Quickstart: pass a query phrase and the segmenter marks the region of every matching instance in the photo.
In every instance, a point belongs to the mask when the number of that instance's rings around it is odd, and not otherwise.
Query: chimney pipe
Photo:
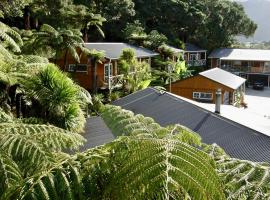
[[[215,113],[220,114],[221,103],[221,99],[222,95],[221,89],[218,89],[216,92],[216,96],[215,109]]]

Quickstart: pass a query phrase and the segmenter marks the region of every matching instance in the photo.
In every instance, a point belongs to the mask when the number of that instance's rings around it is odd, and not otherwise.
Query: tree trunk
[[[20,93],[21,94],[17,94],[16,97],[16,112],[17,118],[20,118],[22,115],[22,94]]]
[[[31,29],[30,20],[30,11],[29,6],[26,6],[24,10],[24,24],[25,30],[30,30]]]
[[[57,64],[57,57],[58,53],[56,49],[55,59],[54,60],[54,64]]]
[[[88,32],[87,28],[86,26],[83,30],[83,39],[86,44],[88,41],[88,34],[87,30]]]
[[[64,63],[64,67],[66,70],[67,60],[68,48],[65,52]]]
[[[33,27],[34,29],[38,29],[38,27],[39,23],[38,18],[35,17],[33,21]]]

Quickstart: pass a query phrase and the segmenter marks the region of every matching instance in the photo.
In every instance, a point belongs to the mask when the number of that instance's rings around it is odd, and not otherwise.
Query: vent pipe
[[[215,113],[220,114],[221,103],[221,99],[222,95],[221,89],[219,89],[216,91],[216,95],[215,108]]]

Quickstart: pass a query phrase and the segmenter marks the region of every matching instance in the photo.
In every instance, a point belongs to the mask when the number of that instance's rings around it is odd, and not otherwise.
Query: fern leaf
[[[17,164],[12,160],[10,156],[9,156],[1,150],[0,151],[0,199],[3,199],[1,198],[5,191],[12,187],[13,187],[22,183],[23,179],[22,174]]]
[[[140,139],[136,137],[122,137],[118,141],[114,142],[114,152],[112,156],[114,159],[110,160],[116,168],[111,181],[107,184],[104,195],[104,198],[110,198],[125,199],[126,195],[134,197],[134,199],[155,199],[160,196],[163,199],[173,198],[173,196],[185,196],[185,194],[195,199],[224,199],[218,176],[217,175],[214,169],[213,163],[209,157],[204,153],[186,144],[174,140],[166,139]]]

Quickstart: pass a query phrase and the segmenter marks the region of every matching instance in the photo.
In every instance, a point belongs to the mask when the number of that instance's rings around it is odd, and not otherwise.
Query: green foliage
[[[127,23],[127,24],[124,30],[123,31],[124,38],[128,40],[132,41],[133,38],[134,40],[137,35],[137,37],[141,36],[141,37],[145,36],[144,40],[145,38],[146,40],[147,34],[146,36],[145,30],[142,25],[138,20],[136,20],[132,23]],[[139,43],[140,45],[140,42]]]
[[[23,14],[23,10],[25,7],[26,6],[34,0],[14,0],[10,1],[2,0],[0,2],[0,12],[1,12],[7,17],[21,17]]]
[[[145,46],[151,49],[155,50],[160,46],[166,43],[167,42],[167,38],[164,34],[160,34],[158,31],[154,30],[149,33],[145,42]]]
[[[135,56],[135,52],[131,49],[124,49],[120,57],[118,66],[119,68],[119,72],[124,75],[123,82],[124,82],[123,87],[124,90],[130,92],[128,93],[133,92],[138,90],[143,89],[149,86],[151,82],[151,80],[150,67],[148,63],[144,62],[138,62],[138,61]]]
[[[32,184],[34,185],[41,184],[38,186],[40,190],[41,186],[46,187],[42,183],[42,177],[50,173],[50,171],[58,167],[58,170],[64,170],[60,163],[63,162],[64,154],[61,154],[61,160],[58,156],[62,150],[77,149],[85,141],[83,137],[76,133],[72,133],[50,125],[40,124],[29,124],[34,119],[26,120],[28,124],[24,123],[20,120],[16,120],[10,116],[7,121],[0,121],[0,195],[0,199],[16,199],[17,196],[21,196],[22,199],[25,199],[24,195],[28,196],[24,192],[27,188],[27,194],[32,192],[39,196],[35,187],[31,188],[27,187]],[[0,116],[8,116],[2,111],[0,111]],[[21,193],[17,191],[21,189]],[[71,174],[72,170],[68,172]]]
[[[260,199],[264,200],[265,199],[269,199],[270,195],[269,193],[270,177],[269,171],[270,167],[269,163],[258,163],[245,160],[241,160],[229,157],[218,145],[214,144],[204,148],[209,155],[215,159],[217,166],[217,171],[225,184],[225,188],[224,189],[227,199],[237,200],[240,199],[246,199],[251,200]]]
[[[134,65],[136,64],[136,60],[135,53],[133,49],[127,48],[128,49],[123,49],[119,59],[119,69],[121,74],[125,74],[126,75],[131,71],[134,69]]]
[[[146,118],[141,115],[135,115],[130,111],[123,110],[119,107],[106,105],[102,116],[108,126],[115,135],[129,135],[120,138],[112,143],[114,147],[111,161],[114,171],[110,171],[108,175],[103,176],[110,177],[104,189],[105,198],[118,199],[124,199],[128,196],[132,196],[136,199],[166,199],[173,198],[180,199],[186,197],[193,199],[223,199],[224,197],[222,193],[219,181],[214,169],[214,164],[208,156],[199,150],[179,141],[184,141],[197,146],[200,142],[199,136],[190,132],[189,130],[178,125],[162,128],[150,118]],[[141,151],[142,147],[146,150]],[[211,179],[211,183],[207,181]]]
[[[96,94],[93,96],[93,100],[92,109],[95,113],[100,113],[103,109],[104,103],[103,105],[104,99],[104,95],[100,93],[101,94]]]
[[[170,139],[143,138],[131,137],[122,137],[115,141],[114,153],[111,155],[112,159],[111,162],[116,166],[110,177],[103,194],[103,198],[118,199],[126,199],[127,196],[137,199],[171,199],[169,198],[181,199],[185,197],[193,199],[224,199],[218,178],[214,169],[214,164],[208,156],[202,152],[186,144]],[[142,151],[142,148],[147,149],[147,151]]]
[[[90,27],[95,27],[102,36],[105,37],[104,33],[101,28],[101,27],[106,20],[105,18],[101,17],[101,15],[99,14],[93,14],[89,8],[83,5],[71,5],[66,7],[62,8],[60,12],[64,15],[68,16],[67,21],[66,23],[75,28],[83,29],[83,33],[84,35],[83,37],[85,42],[89,41],[88,40],[88,32]]]
[[[82,46],[83,42],[80,31],[75,29],[71,30],[65,29],[56,29],[51,26],[47,24],[45,24],[41,26],[40,31],[34,33],[33,38],[34,36],[34,41],[33,45],[38,49],[40,48],[49,47],[55,50],[55,59],[59,58],[57,57],[65,56],[65,65],[66,63],[67,55],[70,54],[77,62],[81,62],[79,56],[77,52],[77,48],[79,49],[83,48]]]
[[[85,121],[83,113],[80,106],[82,97],[81,92],[71,79],[70,79],[55,66],[51,64],[49,64],[42,70],[37,74],[24,82],[24,86],[28,96],[34,99],[41,105],[42,109],[41,113],[45,119],[51,123],[63,128],[70,130],[81,132],[83,129]]]
[[[180,125],[176,125],[170,126],[163,128],[152,119],[153,118],[145,117],[142,115],[134,115],[132,111],[123,110],[119,107],[114,106],[106,105],[104,110],[102,114],[102,117],[107,125],[112,131],[112,133],[116,136],[126,135],[131,136],[157,138],[166,138],[169,134],[171,138],[172,138],[191,145],[200,146],[201,142],[200,136],[192,131]]]
[[[139,0],[134,0],[137,19],[143,24],[146,32],[156,30],[160,33],[164,34],[171,42],[174,42],[175,38],[179,38],[184,41],[197,42],[202,46],[210,50],[217,48],[231,45],[235,36],[240,35],[251,36],[256,31],[256,26],[254,22],[249,19],[241,5],[236,2],[228,0],[219,0],[215,1],[209,0],[200,0],[192,1],[180,0],[176,1],[172,0],[165,1],[153,0],[147,0],[143,1]]]
[[[14,52],[20,52],[20,47],[23,43],[19,34],[14,30],[5,24],[1,22],[0,23],[0,31],[1,45],[8,49],[12,50]]]

